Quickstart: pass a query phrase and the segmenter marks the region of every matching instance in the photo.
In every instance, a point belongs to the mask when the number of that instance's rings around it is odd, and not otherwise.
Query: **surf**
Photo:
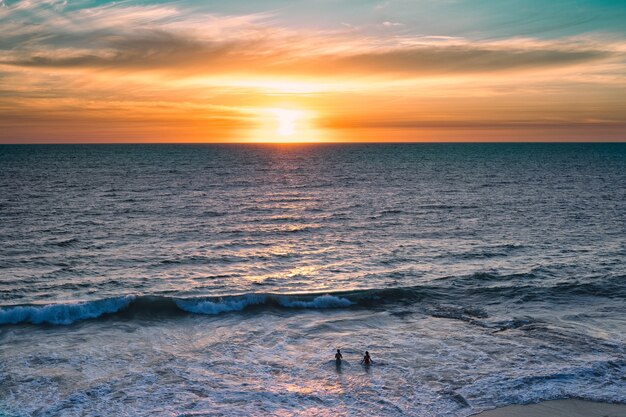
[[[80,321],[118,315],[160,317],[190,314],[214,315],[245,311],[259,311],[273,309],[305,310],[310,309],[375,308],[422,306],[423,312],[432,316],[457,319],[489,327],[479,320],[487,317],[487,313],[471,305],[481,305],[487,297],[493,302],[519,298],[525,300],[547,300],[568,302],[574,297],[596,296],[611,298],[626,298],[625,290],[615,284],[616,278],[612,277],[594,282],[572,284],[564,283],[555,283],[551,286],[516,285],[474,286],[476,280],[485,281],[484,274],[474,274],[462,279],[454,280],[455,285],[446,285],[444,278],[435,284],[392,288],[378,288],[328,292],[292,293],[249,293],[219,296],[176,297],[172,296],[127,294],[116,297],[85,301],[39,305],[35,304],[0,306],[0,325],[21,324],[36,324],[68,325]],[[490,280],[507,281],[506,276],[490,276]],[[460,305],[458,299],[464,299]]]

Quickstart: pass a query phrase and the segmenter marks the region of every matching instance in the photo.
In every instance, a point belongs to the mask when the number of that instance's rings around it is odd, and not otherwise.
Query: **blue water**
[[[0,146],[0,416],[146,415],[237,415],[465,416],[495,406],[559,398],[575,398],[626,403],[626,144],[396,144],[386,145],[110,145]],[[369,350],[376,364],[368,369],[358,365],[364,350]],[[338,370],[332,358],[338,346],[347,360]]]

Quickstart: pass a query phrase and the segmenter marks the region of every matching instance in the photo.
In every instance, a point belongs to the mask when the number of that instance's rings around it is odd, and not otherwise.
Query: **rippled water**
[[[521,144],[421,145],[246,145],[0,146],[0,415],[368,415],[463,416],[499,405],[571,397],[626,403],[626,144]],[[371,352],[376,364],[366,369],[358,363],[365,349]],[[332,359],[336,347],[341,347],[346,361],[339,370]]]

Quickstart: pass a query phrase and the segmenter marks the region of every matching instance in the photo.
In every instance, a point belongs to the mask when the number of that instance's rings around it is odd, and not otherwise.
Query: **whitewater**
[[[588,144],[151,145],[2,145],[0,154],[0,416],[69,416],[92,415],[149,416],[349,415],[465,417],[485,409],[551,399],[574,398],[626,404],[626,144]],[[367,369],[358,364],[367,349],[376,363]],[[335,349],[341,348],[346,362],[338,369],[333,361]]]

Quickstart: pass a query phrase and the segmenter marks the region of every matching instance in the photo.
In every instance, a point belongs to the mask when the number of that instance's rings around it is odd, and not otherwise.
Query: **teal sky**
[[[368,1],[325,0],[309,1],[304,0],[264,1],[223,0],[193,1],[82,1],[70,1],[63,9],[70,11],[101,6],[126,6],[173,5],[188,9],[190,13],[199,11],[230,15],[261,13],[274,14],[280,23],[300,27],[331,28],[347,24],[358,26],[392,22],[404,25],[404,32],[413,34],[472,37],[480,39],[494,39],[515,36],[529,36],[545,38],[555,38],[580,34],[601,33],[622,36],[626,34],[626,2],[617,0],[576,1],[572,0],[408,0]],[[10,6],[20,2],[4,0],[2,4]]]

